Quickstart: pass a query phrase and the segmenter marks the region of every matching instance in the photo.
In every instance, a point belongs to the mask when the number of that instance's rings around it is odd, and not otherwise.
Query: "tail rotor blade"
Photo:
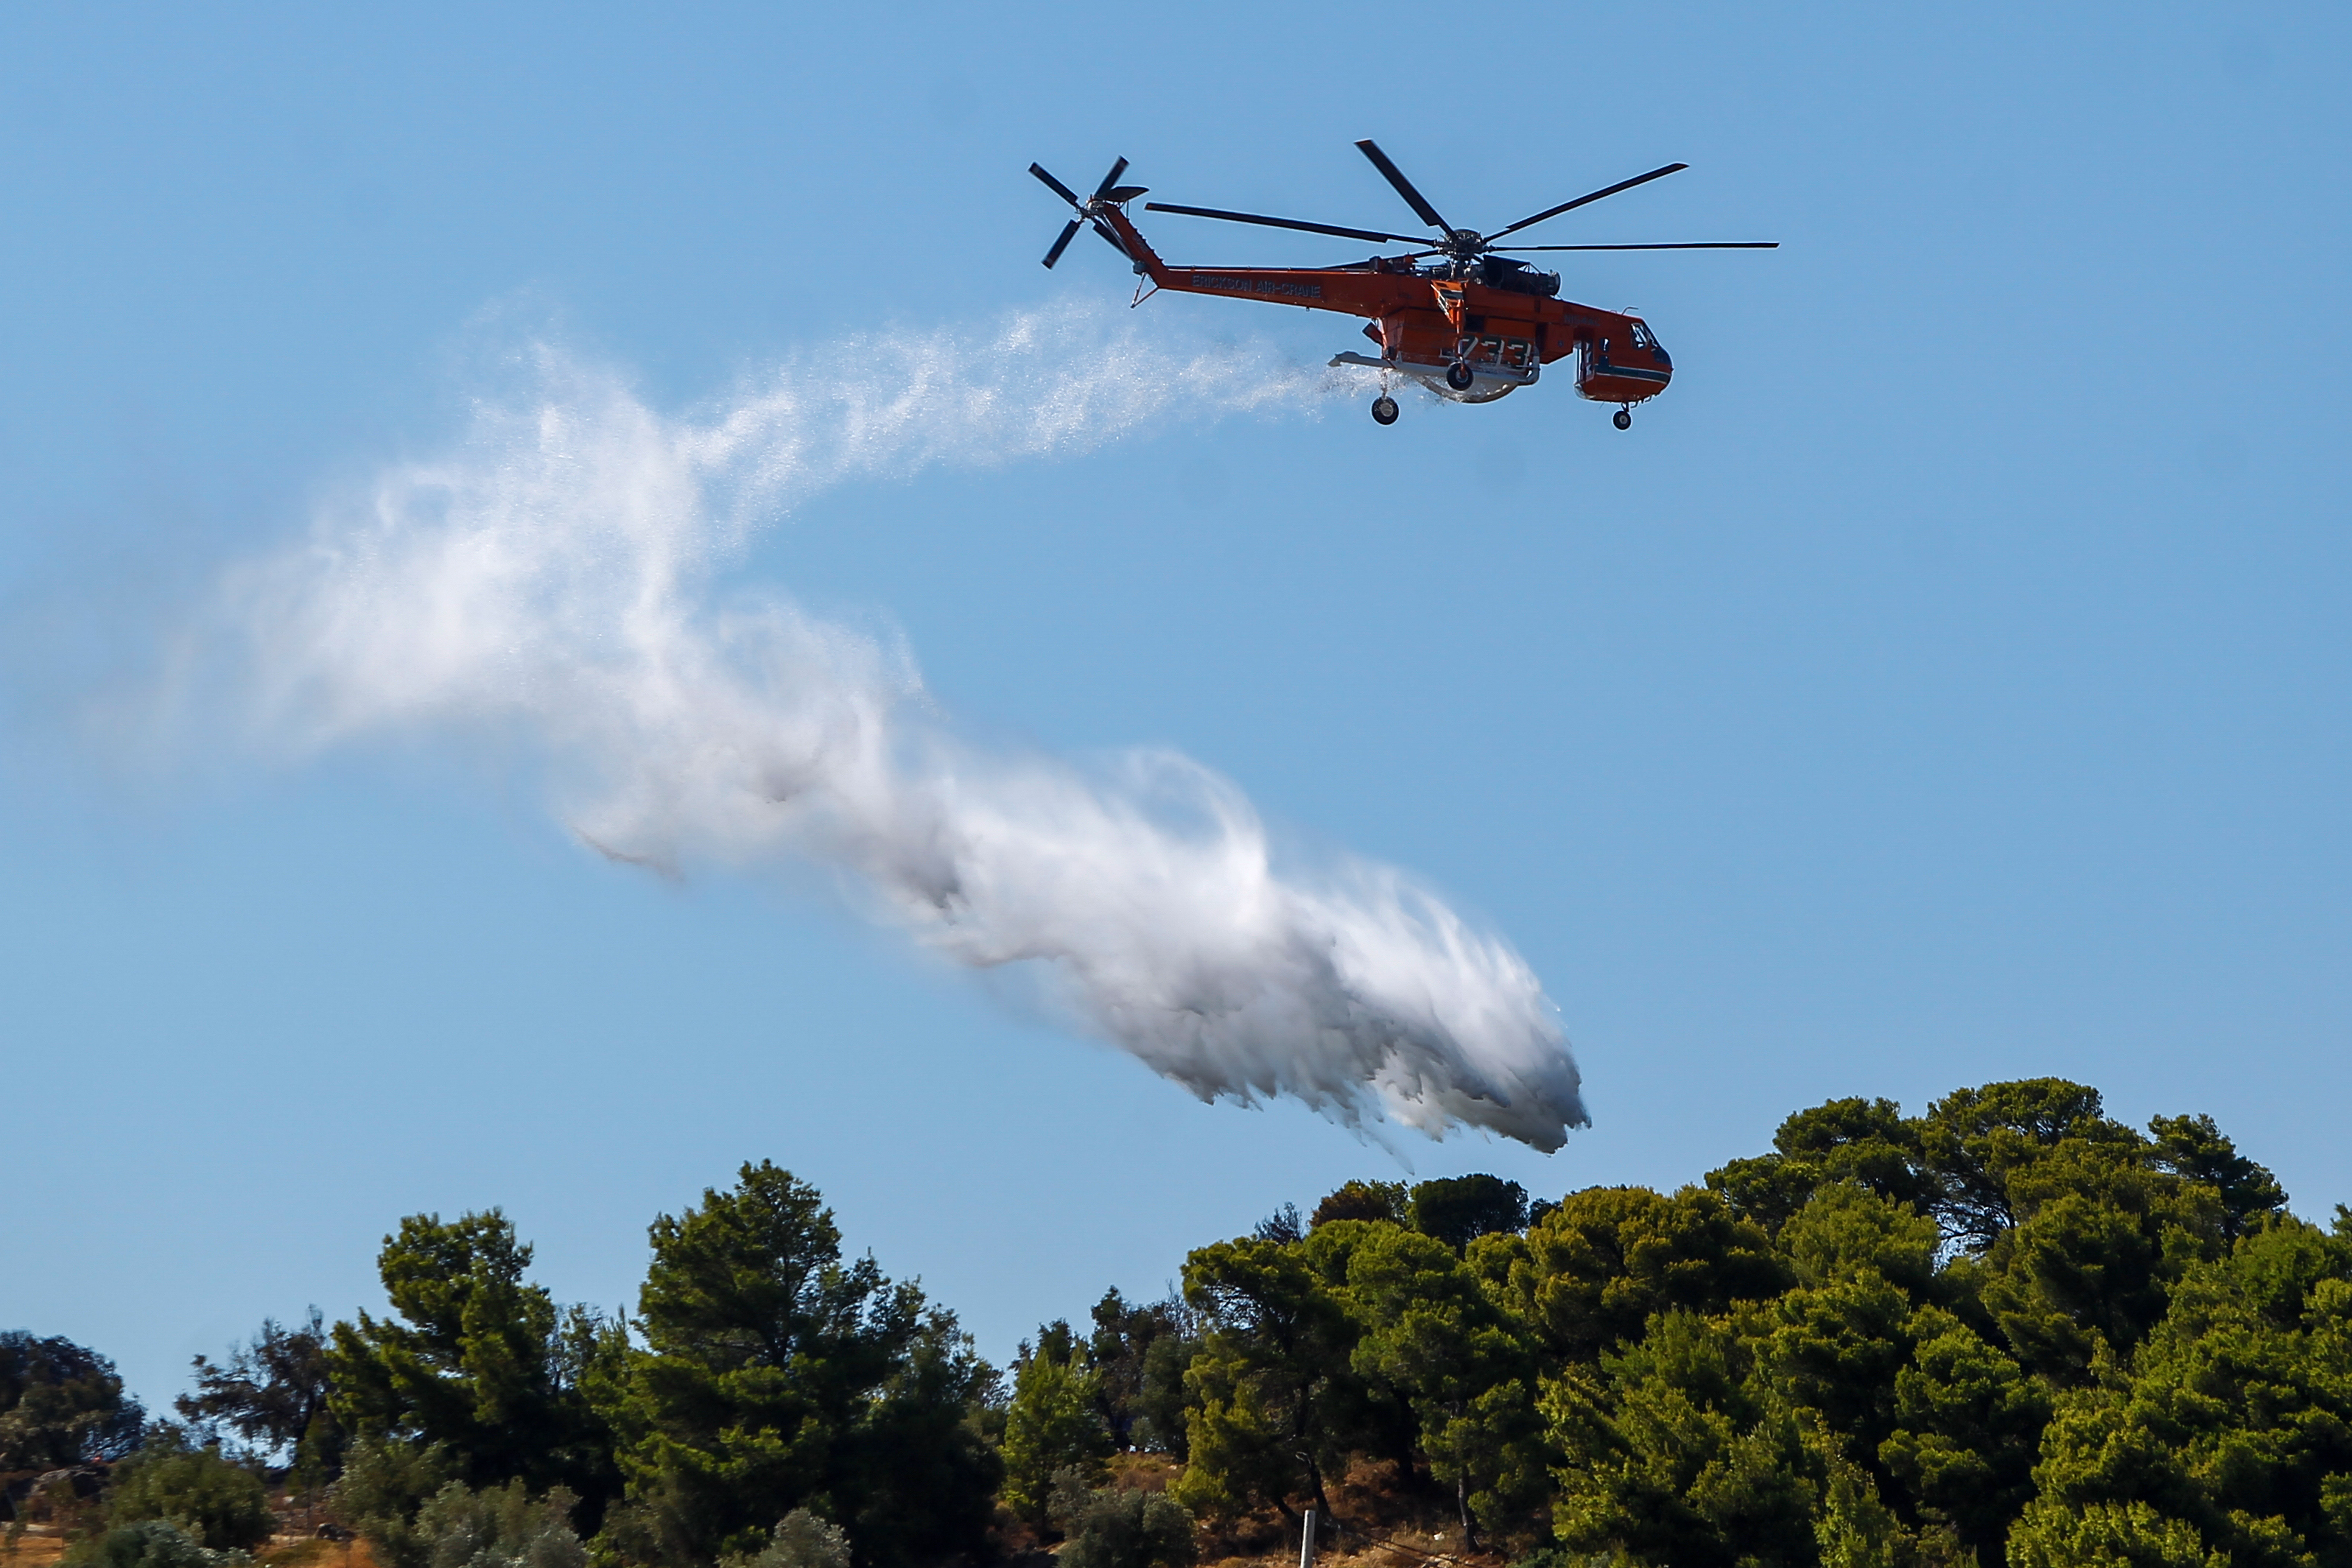
[[[1141,187],[1123,188],[1117,184],[1130,163],[1123,155],[1116,161],[1090,198],[1083,199],[1040,164],[1033,162],[1028,172],[1070,205],[1077,214],[1063,229],[1043,259],[1043,265],[1049,269],[1055,267],[1081,227],[1091,224],[1096,232],[1126,257],[1128,248],[1114,231],[1092,215],[1104,200],[1123,201],[1143,194]]]
[[[1368,138],[1355,143],[1423,221],[1450,236],[1454,230],[1379,147]]]
[[[1061,196],[1075,208],[1083,205],[1079,197],[1069,188],[1039,164],[1033,162],[1028,171],[1049,188]]]

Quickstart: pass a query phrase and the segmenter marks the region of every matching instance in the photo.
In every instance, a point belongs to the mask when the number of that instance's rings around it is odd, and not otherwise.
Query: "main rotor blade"
[[[1081,226],[1081,220],[1074,219],[1067,224],[1044,258],[1043,265],[1049,269],[1054,267]]]
[[[1119,177],[1129,166],[1129,160],[1122,156],[1118,158],[1093,194],[1093,199],[1099,200],[1105,197],[1118,183]]]
[[[1377,242],[1426,243],[1426,236],[1405,236],[1222,210],[1147,202],[1146,210],[1201,216]]]
[[[1034,162],[1028,168],[1031,174],[1075,207],[1082,205],[1080,198],[1070,189],[1039,164]]]
[[[1378,146],[1368,138],[1355,143],[1359,148],[1400,194],[1423,221],[1452,236],[1453,229]]]
[[[1580,206],[1687,168],[1687,163],[1675,163],[1586,195],[1515,223],[1488,237],[1490,240],[1519,230]]]
[[[1504,252],[1569,251],[1636,251],[1693,249],[1778,248],[1780,242],[1676,242],[1673,243],[1559,245],[1492,247]]]

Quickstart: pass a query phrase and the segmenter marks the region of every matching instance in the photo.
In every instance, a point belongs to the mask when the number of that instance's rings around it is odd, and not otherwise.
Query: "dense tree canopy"
[[[526,1278],[531,1254],[499,1212],[405,1219],[379,1258],[391,1316],[263,1331],[220,1364],[201,1358],[182,1413],[271,1452],[344,1464],[332,1510],[368,1534],[385,1568],[926,1568],[1061,1542],[1067,1568],[1184,1568],[1198,1556],[1256,1551],[1309,1507],[1346,1541],[1370,1496],[1529,1568],[2352,1568],[2352,1213],[2324,1227],[2289,1215],[2278,1182],[2199,1114],[2126,1126],[2087,1086],[2033,1079],[1956,1090],[1912,1117],[1886,1100],[1838,1099],[1789,1116],[1765,1150],[1675,1191],[1594,1186],[1540,1202],[1495,1176],[1344,1184],[1307,1211],[1285,1202],[1248,1235],[1194,1249],[1170,1300],[1144,1303],[1108,1290],[1082,1322],[1046,1321],[1001,1379],[921,1289],[853,1258],[816,1190],[767,1163],[652,1226],[649,1273],[626,1324],[562,1307]],[[255,1473],[188,1432],[161,1427],[111,1480],[103,1517],[68,1568],[226,1568],[265,1526]],[[0,1335],[0,1463],[18,1473],[128,1452],[142,1419],[101,1356],[24,1334]]]
[[[1521,1231],[1528,1222],[1528,1199],[1522,1185],[1486,1174],[1474,1174],[1457,1178],[1433,1180],[1414,1185],[1408,1197],[1403,1223],[1413,1230],[1443,1241],[1459,1250],[1479,1237]]]
[[[1362,1394],[1350,1367],[1357,1331],[1306,1253],[1306,1239],[1288,1243],[1255,1237],[1199,1248],[1184,1265],[1184,1299],[1202,1321],[1202,1343],[1186,1372],[1188,1467],[1176,1492],[1181,1503],[1213,1513],[1263,1504],[1288,1514],[1292,1499],[1304,1495],[1329,1513],[1324,1477],[1345,1458]]]
[[[39,1338],[20,1331],[0,1332],[0,1471],[40,1469],[116,1457],[135,1446],[144,1417],[139,1404],[126,1397],[121,1381],[109,1359],[61,1337]]]
[[[1734,1161],[1679,1193],[1594,1187],[1530,1209],[1488,1177],[1405,1188],[1352,1182],[1324,1200],[1304,1241],[1220,1243],[1193,1253],[1185,1287],[1203,1325],[1189,1385],[1192,1447],[1179,1494],[1212,1516],[1317,1502],[1347,1454],[1388,1458],[1454,1497],[1470,1524],[1527,1549],[1605,1553],[1663,1568],[2013,1561],[2014,1568],[2130,1563],[2352,1564],[2343,1309],[2352,1299],[2352,1227],[2326,1234],[2286,1215],[2279,1185],[2203,1117],[2158,1117],[2144,1134],[2112,1119],[2088,1087],[2041,1079],[1956,1091],[1911,1118],[1887,1100],[1837,1100],[1789,1117],[1766,1154]]]
[[[814,1189],[772,1164],[744,1165],[733,1189],[704,1192],[702,1206],[656,1220],[638,1323],[644,1341],[600,1397],[617,1434],[629,1501],[621,1533],[635,1551],[665,1563],[707,1564],[719,1554],[758,1552],[783,1515],[803,1507],[847,1530],[861,1568],[929,1563],[982,1546],[1002,1465],[973,1417],[995,1380],[949,1313],[929,1305],[915,1284],[889,1282],[870,1257],[843,1263],[838,1228]]]
[[[1058,1321],[1043,1328],[1036,1346],[1024,1345],[1015,1363],[1012,1394],[1005,1412],[1002,1450],[1004,1470],[1002,1500],[1017,1516],[1036,1525],[1045,1524],[1056,1479],[1067,1473],[1087,1487],[1100,1483],[1104,1462],[1118,1445],[1104,1409],[1102,1377],[1066,1321]]]
[[[494,1209],[445,1223],[436,1215],[411,1215],[383,1243],[378,1269],[396,1319],[376,1320],[365,1312],[334,1328],[326,1360],[333,1385],[329,1406],[346,1430],[436,1447],[450,1457],[461,1479],[475,1487],[521,1479],[537,1491],[560,1484],[587,1501],[592,1513],[618,1488],[610,1437],[586,1388],[619,1352],[617,1331],[583,1309],[561,1310],[547,1290],[524,1279],[533,1254],[501,1212]]]

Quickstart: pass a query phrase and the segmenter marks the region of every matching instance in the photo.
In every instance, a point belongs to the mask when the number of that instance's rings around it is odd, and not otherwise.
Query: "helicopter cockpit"
[[[1671,360],[1662,345],[1643,321],[1635,318],[1630,321],[1629,334],[1635,348],[1648,353],[1660,364],[1671,367]]]

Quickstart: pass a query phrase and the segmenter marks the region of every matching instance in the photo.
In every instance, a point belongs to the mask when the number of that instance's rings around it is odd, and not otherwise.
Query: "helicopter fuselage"
[[[1118,205],[1105,203],[1097,213],[1135,266],[1158,289],[1242,299],[1349,314],[1368,320],[1363,332],[1379,349],[1378,356],[1344,353],[1333,361],[1416,378],[1449,400],[1489,402],[1538,379],[1543,366],[1574,356],[1579,395],[1593,401],[1629,405],[1658,395],[1672,379],[1672,361],[1639,317],[1562,300],[1538,289],[1558,287],[1554,275],[1520,269],[1504,275],[1519,287],[1497,287],[1475,261],[1418,266],[1409,259],[1383,258],[1328,268],[1279,268],[1169,265],[1157,255]]]

